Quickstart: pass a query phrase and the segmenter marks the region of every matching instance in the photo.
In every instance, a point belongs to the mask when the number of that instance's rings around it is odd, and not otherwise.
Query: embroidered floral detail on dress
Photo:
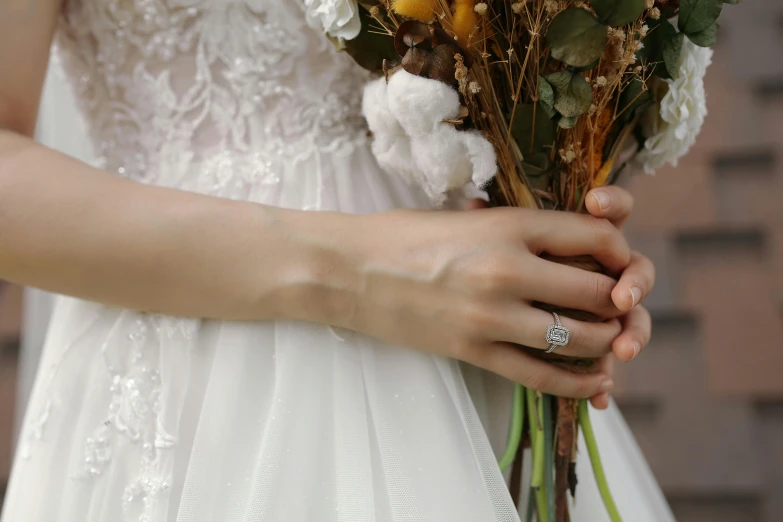
[[[148,314],[142,314],[135,321],[135,326],[124,343],[111,336],[103,346],[101,351],[106,369],[109,373],[110,381],[108,410],[103,421],[85,441],[83,459],[79,468],[72,476],[77,479],[87,479],[101,475],[112,460],[114,449],[123,444],[135,445],[140,456],[136,478],[124,489],[123,502],[127,510],[133,509],[136,502],[141,503],[140,522],[146,521],[157,497],[169,487],[170,467],[161,462],[162,451],[175,447],[176,437],[167,430],[162,405],[163,398],[162,379],[158,367],[163,346],[190,345],[199,324],[198,320],[187,320]],[[129,313],[119,320],[124,325]],[[188,360],[180,360],[180,364],[188,364]]]
[[[99,166],[140,181],[159,182],[162,171],[179,173],[183,176],[202,161],[222,152],[264,154],[270,158],[285,154],[287,162],[354,141],[364,141],[365,124],[360,111],[360,93],[358,89],[366,75],[349,57],[340,54],[327,39],[307,26],[300,3],[257,0],[69,0],[63,18],[57,47],[66,68],[75,80],[76,93],[89,124],[99,157]]]

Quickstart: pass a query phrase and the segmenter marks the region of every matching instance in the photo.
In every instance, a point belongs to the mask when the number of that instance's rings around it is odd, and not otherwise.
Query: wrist
[[[280,220],[288,252],[281,258],[278,280],[281,284],[280,294],[277,300],[278,311],[285,318],[346,327],[350,327],[361,285],[362,247],[363,242],[359,239],[363,216],[335,212],[283,211]]]

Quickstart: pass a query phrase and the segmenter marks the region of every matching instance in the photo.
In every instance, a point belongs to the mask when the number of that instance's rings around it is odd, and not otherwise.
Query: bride
[[[359,106],[364,74],[306,22],[302,4],[294,0],[20,0],[0,3],[0,68],[8,72],[0,80],[0,278],[70,296],[58,298],[23,428],[1,522],[432,521],[466,522],[520,520],[495,459],[505,440],[511,380],[558,396],[587,397],[601,410],[594,420],[617,504],[628,521],[672,521],[672,515],[608,393],[612,389],[610,355],[627,362],[639,353],[650,336],[650,317],[640,304],[655,278],[649,260],[631,251],[618,229],[631,210],[631,196],[619,188],[599,188],[586,198],[591,217],[511,208],[428,212],[425,195],[385,175],[372,159]],[[98,159],[96,169],[31,141],[52,37],[74,88]],[[546,350],[545,332],[553,318],[529,304],[536,301],[589,310],[607,318],[598,325],[562,319],[573,335],[565,353],[601,358],[601,373],[573,375],[514,349],[513,342]],[[607,518],[584,460],[571,520],[594,522]],[[557,255],[593,255],[618,276],[617,280],[550,263],[536,255],[544,251]],[[71,132],[70,122],[62,121],[60,132]]]

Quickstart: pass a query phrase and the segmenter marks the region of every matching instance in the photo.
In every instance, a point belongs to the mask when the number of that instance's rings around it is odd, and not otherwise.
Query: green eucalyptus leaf
[[[545,77],[554,90],[555,98],[554,108],[565,118],[577,117],[587,111],[592,103],[593,91],[588,81],[582,76],[571,71],[562,71],[550,74]]]
[[[593,15],[584,9],[578,8],[569,8],[560,12],[552,21],[546,35],[552,57],[565,63],[570,66],[581,67],[587,66],[600,59],[607,41],[606,27]]]
[[[623,121],[629,121],[649,108],[654,102],[651,93],[645,88],[645,84],[640,78],[634,78],[624,87],[620,95],[618,109],[618,113]]]
[[[684,36],[686,36],[682,33],[679,33],[665,42],[663,50],[663,57],[666,69],[672,78],[676,78],[678,74],[680,58]]]
[[[378,25],[366,9],[360,8],[361,31],[357,37],[343,42],[344,50],[362,67],[373,72],[382,72],[383,60],[396,60],[400,58],[394,47],[394,38],[388,35],[377,33],[370,28]]]
[[[600,57],[593,62],[585,66],[579,67],[572,67],[573,70],[577,72],[584,72],[589,71],[595,68],[599,65],[601,58],[600,60]]]
[[[694,33],[698,33],[705,30],[716,22],[721,12],[723,5],[723,0],[681,0],[680,5],[678,19],[678,26],[680,31],[685,33],[689,36]]]
[[[540,105],[546,112],[549,117],[552,118],[557,114],[554,108],[555,98],[554,90],[547,80],[540,75],[539,78],[538,94]]]
[[[541,107],[530,104],[517,106],[511,128],[511,134],[525,158],[534,154],[544,151],[546,147],[551,147],[555,140],[555,124]]]
[[[578,121],[578,117],[562,117],[558,122],[558,126],[563,129],[571,129],[576,125]]]
[[[612,26],[624,26],[638,19],[644,13],[646,6],[645,0],[592,0],[591,5],[602,23]]]
[[[716,22],[704,30],[696,33],[689,34],[687,37],[695,44],[701,47],[711,47],[716,41],[719,28],[719,24]]]
[[[648,33],[641,42],[645,45],[636,54],[641,63],[646,64],[652,67],[652,73],[665,79],[671,78],[664,63],[664,58],[663,54],[665,43],[676,36],[677,32],[675,28],[668,20],[662,18],[657,20],[651,19],[647,20],[648,29]]]

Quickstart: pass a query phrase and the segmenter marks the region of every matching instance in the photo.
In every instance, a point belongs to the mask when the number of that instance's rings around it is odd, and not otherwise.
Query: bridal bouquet
[[[380,75],[364,87],[363,110],[373,135],[372,150],[382,168],[422,187],[436,205],[442,204],[452,192],[473,185],[486,191],[491,204],[581,212],[588,190],[613,182],[631,164],[650,172],[667,163],[675,165],[693,144],[706,116],[703,78],[711,58],[723,4],[734,0],[305,0],[309,21],[326,32],[362,66]],[[568,521],[567,491],[576,489],[575,456],[577,429],[582,428],[600,491],[612,521],[620,519],[606,484],[584,401],[551,397],[516,386],[509,442],[500,466],[518,474],[522,442],[531,446],[533,463],[531,498],[539,521]],[[575,371],[590,371],[590,361],[557,356],[550,359]],[[589,270],[601,270],[592,259],[558,259]],[[583,311],[555,310],[586,321]]]

